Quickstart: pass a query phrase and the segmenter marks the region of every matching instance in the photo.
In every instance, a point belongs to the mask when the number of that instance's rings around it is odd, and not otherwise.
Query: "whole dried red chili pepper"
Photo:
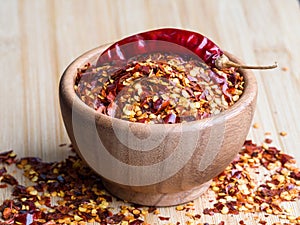
[[[250,69],[271,69],[277,67],[277,65],[265,66],[250,66],[237,64],[230,61],[216,44],[206,37],[198,33],[186,30],[171,28],[163,28],[161,29],[153,30],[133,35],[125,38],[113,44],[102,53],[98,59],[97,65],[108,62],[119,61],[125,61],[133,56],[146,53],[160,52],[170,52],[179,54],[182,53],[187,53],[187,49],[199,57],[208,65],[220,69],[231,67]]]

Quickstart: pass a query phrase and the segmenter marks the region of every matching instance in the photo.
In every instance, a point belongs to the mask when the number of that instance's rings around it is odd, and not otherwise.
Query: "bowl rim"
[[[68,107],[74,107],[74,101],[76,101],[76,106],[78,111],[83,114],[87,113],[92,116],[97,120],[104,120],[110,123],[115,122],[126,125],[127,126],[131,124],[138,126],[155,126],[157,129],[161,126],[165,126],[172,127],[184,124],[187,125],[194,125],[205,124],[209,121],[213,123],[221,120],[228,119],[232,118],[249,105],[255,100],[256,100],[258,89],[257,81],[252,71],[251,70],[239,69],[238,71],[243,75],[244,79],[244,88],[243,93],[239,100],[227,109],[223,111],[216,115],[213,115],[207,118],[198,120],[185,122],[181,123],[167,124],[158,123],[154,124],[137,123],[112,117],[98,112],[90,107],[82,101],[76,93],[74,87],[77,69],[81,67],[88,62],[92,64],[96,62],[101,53],[112,44],[103,44],[82,54],[70,63],[64,71],[60,79],[59,86],[59,97],[65,101],[60,101],[60,104],[68,103]],[[224,50],[224,54],[231,60],[237,63],[244,64],[241,60],[232,54]]]

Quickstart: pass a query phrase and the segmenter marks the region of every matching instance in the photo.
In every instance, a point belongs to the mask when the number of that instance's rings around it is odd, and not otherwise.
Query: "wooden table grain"
[[[271,132],[274,145],[294,156],[300,162],[300,37],[300,15],[299,2],[295,0],[254,0],[250,1],[244,0],[139,0],[87,0],[0,0],[0,117],[0,151],[12,149],[20,156],[37,156],[46,161],[63,160],[67,153],[58,148],[59,143],[70,143],[60,116],[58,96],[58,85],[61,74],[69,63],[82,53],[100,45],[114,41],[131,34],[159,27],[177,27],[197,31],[209,37],[224,49],[236,55],[249,64],[272,64],[275,60],[280,67],[271,71],[254,71],[259,84],[258,102],[254,121],[261,126],[257,129],[251,129],[248,136],[258,143],[262,142],[266,131]],[[243,214],[232,216],[217,214],[213,216],[202,215],[199,221],[217,224],[223,220],[228,224],[237,224],[242,219],[248,224],[258,224],[257,215],[270,224],[280,220],[274,216],[266,217],[262,214]],[[184,225],[190,219],[183,213],[176,212],[174,207],[160,208],[161,215],[172,218],[168,221],[162,221],[153,215],[145,219],[150,224],[166,224],[179,222]],[[300,201],[287,204],[294,215],[300,216]],[[207,201],[204,197],[195,200],[195,208],[201,213]],[[9,189],[2,189],[0,193],[0,203],[9,196]],[[280,131],[287,131],[287,136],[279,136]]]

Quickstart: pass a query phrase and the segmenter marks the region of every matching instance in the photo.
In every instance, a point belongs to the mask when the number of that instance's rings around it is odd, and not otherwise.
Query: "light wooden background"
[[[272,134],[273,144],[296,157],[300,163],[300,15],[299,2],[295,0],[185,0],[150,0],[146,1],[134,0],[104,0],[100,1],[86,0],[19,0],[0,0],[0,150],[14,149],[21,156],[38,156],[48,161],[61,160],[67,155],[57,146],[62,143],[69,143],[60,115],[58,97],[58,85],[61,74],[69,63],[82,53],[99,45],[117,40],[128,35],[142,31],[162,27],[176,27],[193,30],[206,35],[224,49],[236,55],[249,64],[271,64],[277,61],[280,68],[270,71],[255,71],[259,86],[258,104],[254,121],[260,124],[260,129],[251,129],[249,136],[259,143],[264,139],[264,132],[269,130]],[[201,221],[217,223],[223,220],[236,225],[241,218],[247,218],[247,224],[256,224],[253,213],[236,216],[203,216]],[[182,214],[178,213],[172,208],[161,208],[161,216],[172,216],[171,222],[180,221],[182,225],[189,219]],[[295,214],[300,216],[300,203],[289,204]],[[168,224],[153,217],[146,218],[150,224]],[[206,200],[202,198],[195,201],[199,213]],[[272,224],[277,218],[260,216]],[[0,196],[0,202],[8,195],[3,190]],[[279,136],[279,131],[285,131],[289,134],[284,137]],[[287,71],[281,69],[286,67]]]

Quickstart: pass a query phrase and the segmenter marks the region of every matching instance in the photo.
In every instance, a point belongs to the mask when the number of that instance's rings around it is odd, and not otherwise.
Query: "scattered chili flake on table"
[[[282,207],[281,203],[288,201],[294,201],[300,198],[300,174],[299,170],[295,165],[295,159],[291,156],[284,153],[276,148],[271,146],[265,147],[256,145],[251,141],[246,141],[242,149],[236,158],[218,177],[214,178],[210,188],[216,193],[216,202],[213,208],[205,208],[203,211],[204,214],[212,215],[215,213],[223,213],[224,207],[226,207],[226,214],[238,214],[241,212],[264,212],[269,214],[278,215],[281,219],[286,218],[292,223],[300,223],[300,217],[294,217],[290,215],[288,210]],[[263,175],[266,180],[260,180]]]
[[[281,131],[280,134],[282,136],[286,136],[287,134],[287,132],[283,131]]]
[[[81,100],[94,109],[101,113],[114,117],[134,122],[149,123],[177,123],[198,120],[217,114],[227,109],[235,103],[239,99],[243,92],[244,86],[244,81],[242,76],[234,67],[221,70],[215,68],[211,68],[202,61],[191,56],[184,56],[167,53],[152,53],[146,54],[138,55],[129,59],[123,67],[118,67],[111,64],[105,64],[101,66],[93,66],[88,64],[78,70],[77,76],[74,89]]]
[[[7,151],[0,153],[0,163],[4,163],[9,165],[15,162],[16,154],[12,151],[14,150],[11,150]]]
[[[269,138],[265,138],[265,140],[264,140],[267,144],[271,144],[273,141],[273,140]]]
[[[259,123],[254,123],[253,126],[253,128],[257,128],[256,129],[260,127]]]
[[[166,217],[161,216],[157,217],[162,221],[169,221],[170,219],[170,217]]]
[[[25,186],[18,183],[12,175],[8,174],[5,168],[0,169],[0,181],[8,184],[12,186],[12,198],[3,201],[0,206],[0,211],[3,222],[0,221],[0,224],[38,225],[43,224],[49,225],[54,224],[86,224],[86,222],[98,222],[102,225],[109,224],[117,224],[138,225],[145,225],[144,217],[148,212],[144,209],[126,205],[122,206],[118,209],[111,208],[112,197],[106,192],[102,186],[100,177],[84,164],[82,160],[76,155],[71,155],[63,161],[59,162],[44,162],[40,159],[35,157],[27,157],[19,159],[15,159],[16,155],[13,151],[8,151],[0,154],[1,163],[11,164],[12,157],[16,166],[23,171],[24,176],[32,182],[32,185]]]
[[[59,162],[45,162],[38,158],[32,157],[16,158],[16,154],[12,151],[0,153],[1,164],[5,166],[11,166],[16,165],[32,183],[26,186],[21,184],[11,175],[7,171],[5,167],[0,168],[0,181],[5,184],[4,188],[9,185],[12,187],[12,198],[4,200],[0,205],[1,225],[8,224],[32,225],[49,224],[85,224],[89,222],[95,222],[102,225],[109,224],[134,225],[146,225],[145,219],[148,214],[156,215],[158,220],[165,221],[173,219],[168,216],[161,216],[159,210],[155,207],[145,207],[127,204],[121,201],[119,208],[112,208],[111,204],[114,198],[105,191],[101,183],[101,178],[90,169],[74,152],[64,160]],[[246,141],[240,152],[232,163],[220,174],[214,179],[208,192],[213,192],[215,196],[212,201],[213,207],[205,209],[200,213],[195,211],[195,201],[173,207],[174,211],[181,213],[187,218],[186,224],[210,224],[200,222],[205,219],[204,215],[212,216],[218,213],[226,215],[231,214],[263,212],[267,215],[274,215],[285,222],[277,222],[272,225],[289,224],[300,224],[300,217],[293,216],[288,209],[284,208],[281,203],[300,199],[300,170],[296,167],[294,158],[272,146],[264,147],[256,144],[251,141]],[[257,223],[265,224],[264,220],[257,216]],[[238,224],[246,224],[245,221],[240,220]],[[216,224],[226,224],[223,220]]]

